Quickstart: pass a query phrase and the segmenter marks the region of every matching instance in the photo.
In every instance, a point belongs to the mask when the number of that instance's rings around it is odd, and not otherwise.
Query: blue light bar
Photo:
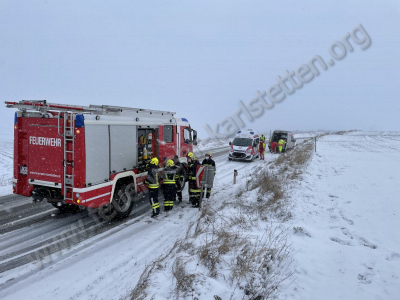
[[[188,122],[189,121],[185,118],[181,118],[182,121]]]
[[[250,134],[254,134],[254,132],[250,132]]]
[[[239,133],[241,133],[241,131],[236,132]]]
[[[82,114],[78,114],[77,116],[76,114],[75,126],[78,127],[84,127],[84,116]]]
[[[15,112],[14,121],[15,125],[17,122],[17,112]]]

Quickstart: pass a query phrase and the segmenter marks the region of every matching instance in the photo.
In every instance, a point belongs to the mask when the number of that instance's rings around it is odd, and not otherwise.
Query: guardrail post
[[[316,151],[317,138],[315,136],[314,140],[315,144],[315,153]]]
[[[234,170],[234,173],[233,184],[236,184],[236,178],[238,174],[237,170]]]

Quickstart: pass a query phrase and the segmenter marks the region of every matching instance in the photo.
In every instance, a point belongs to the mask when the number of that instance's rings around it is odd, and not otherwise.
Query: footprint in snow
[[[357,236],[352,234],[351,233],[347,228],[343,227],[344,228],[341,228],[342,233],[347,236],[351,238],[351,239],[355,239],[363,246],[368,247],[372,249],[376,249],[377,247],[376,245],[370,242],[366,239],[362,237]]]
[[[377,246],[371,243],[364,238],[363,237],[359,237],[359,241],[361,244],[362,245],[366,247],[368,247],[372,249],[376,249],[377,247]]]
[[[360,283],[367,284],[371,284],[372,280],[372,275],[364,274],[358,274],[357,279],[358,279]]]
[[[393,252],[391,253],[386,256],[386,260],[391,261],[396,261],[400,260],[400,254],[395,252]]]
[[[341,240],[341,239],[335,237],[331,237],[330,240],[337,243],[342,244],[340,245],[352,246],[352,242],[350,241]]]
[[[374,272],[373,267],[367,266],[365,263],[364,266],[366,268],[365,272],[358,274],[357,279],[358,279],[360,283],[365,284],[371,284],[372,282],[373,277],[375,274],[375,270]]]
[[[354,223],[352,220],[345,217],[343,212],[341,211],[339,212],[343,220],[345,220],[349,225],[353,225]]]

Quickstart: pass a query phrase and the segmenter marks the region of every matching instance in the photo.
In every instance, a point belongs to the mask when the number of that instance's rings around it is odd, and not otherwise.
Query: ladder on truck
[[[124,113],[140,115],[145,114],[147,115],[150,114],[166,116],[173,116],[177,113],[173,112],[147,109],[126,107],[115,106],[109,105],[93,105],[85,106],[73,105],[54,103],[50,103],[45,100],[22,100],[18,102],[5,101],[6,107],[9,108],[17,108],[21,111],[38,111],[42,113],[47,113],[48,111],[65,112],[73,112],[77,114],[82,114],[86,113],[90,114],[111,115],[117,115],[124,112]]]
[[[64,112],[63,117],[64,115],[64,130],[63,132],[64,142],[63,146],[64,150],[63,166],[64,170],[64,184],[63,186],[64,200],[68,200],[73,201],[74,176],[74,157],[75,157],[74,153],[75,147],[74,143],[75,137],[75,114],[72,112]]]

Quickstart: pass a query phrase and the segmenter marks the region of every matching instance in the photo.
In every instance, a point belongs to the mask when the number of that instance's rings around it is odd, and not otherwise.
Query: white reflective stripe
[[[13,183],[17,183],[18,180],[14,178],[12,180]]]
[[[196,174],[196,181],[198,187],[199,185],[200,187],[201,183],[199,180],[199,176],[205,168],[204,166],[200,166]]]
[[[100,184],[98,184],[93,186],[82,188],[73,188],[73,192],[84,193],[84,192],[93,191],[93,190],[101,188],[106,187],[113,184],[113,182],[112,181],[104,183]]]
[[[93,197],[82,201],[82,203],[88,202],[102,197],[106,196],[111,194],[111,192],[109,192],[107,193]]]
[[[60,183],[45,181],[33,179],[28,179],[29,184],[34,185],[39,185],[44,186],[57,188],[61,188],[62,186],[62,184]]]

